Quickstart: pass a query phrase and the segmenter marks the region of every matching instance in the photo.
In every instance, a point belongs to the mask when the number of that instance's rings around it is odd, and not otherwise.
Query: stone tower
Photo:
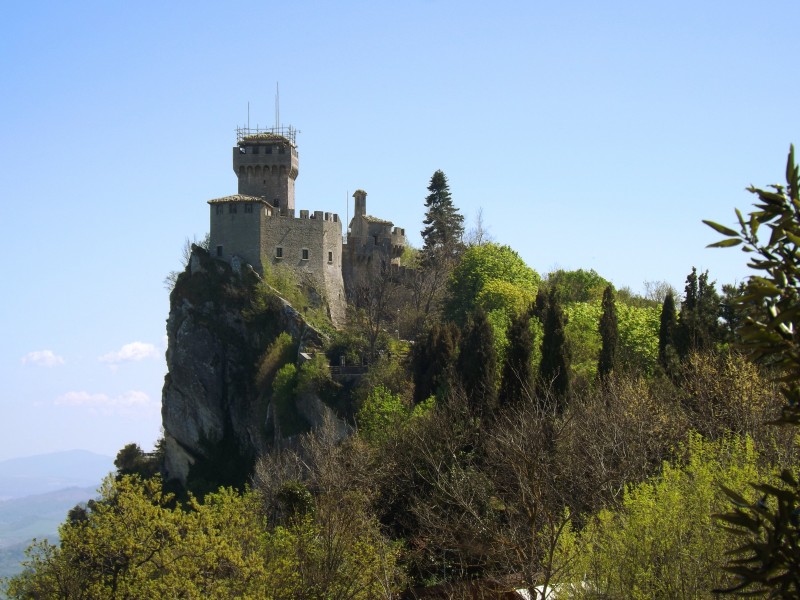
[[[233,149],[233,168],[238,178],[238,195],[260,197],[273,207],[277,208],[279,213],[286,215],[295,208],[295,183],[298,173],[298,155],[296,147],[296,131],[292,126],[264,131],[245,129],[237,129],[237,145]]]

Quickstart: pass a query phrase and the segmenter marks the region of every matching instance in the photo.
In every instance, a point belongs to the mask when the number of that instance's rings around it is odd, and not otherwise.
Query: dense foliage
[[[70,512],[57,547],[42,541],[30,549],[26,572],[7,583],[10,598],[226,597],[340,599],[418,597],[477,597],[486,590],[528,589],[530,597],[543,599],[548,588],[567,598],[711,598],[716,587],[796,597],[798,570],[798,459],[794,430],[769,426],[776,417],[796,425],[800,398],[800,347],[797,343],[800,284],[798,175],[790,155],[789,187],[757,192],[761,203],[737,232],[712,223],[727,239],[717,245],[745,244],[761,274],[741,289],[727,287],[720,296],[708,274],[690,270],[682,297],[659,283],[646,298],[613,287],[595,271],[555,271],[543,280],[509,247],[481,241],[462,246],[462,224],[441,171],[431,180],[424,254],[448,246],[441,261],[410,259],[408,277],[375,281],[346,329],[333,334],[324,352],[298,360],[296,339],[277,333],[254,360],[254,384],[265,407],[258,417],[281,423],[271,450],[243,465],[232,440],[223,437],[213,458],[194,469],[201,494],[176,497],[165,491],[149,456],[132,443],[117,455],[118,478],[105,481],[98,500]],[[296,409],[301,400],[326,405],[323,421],[307,422]],[[359,365],[356,374],[334,371],[328,365]],[[771,229],[769,243],[757,239],[759,224]],[[222,486],[233,473],[237,490]],[[401,327],[415,342],[399,340]],[[273,272],[273,285],[288,285]],[[726,553],[740,544],[732,563]],[[266,288],[257,302],[270,303]]]

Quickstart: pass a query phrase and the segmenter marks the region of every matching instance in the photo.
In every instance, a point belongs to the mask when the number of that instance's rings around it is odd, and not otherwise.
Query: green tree
[[[452,324],[448,323],[440,324],[436,323],[417,342],[412,349],[411,358],[411,364],[413,373],[414,391],[413,399],[415,404],[422,402],[431,396],[441,398],[445,397],[452,391],[455,378],[454,367],[458,354],[459,329]]]
[[[512,321],[507,335],[508,344],[503,365],[501,384],[498,396],[501,407],[510,404],[522,398],[533,394],[534,377],[532,360],[534,348],[534,339],[531,327],[531,315],[530,310],[520,311]]]
[[[726,238],[710,247],[731,247],[740,245],[750,258],[747,265],[757,272],[748,279],[744,294],[738,299],[741,305],[752,311],[740,328],[741,346],[754,359],[773,367],[782,385],[781,392],[786,401],[780,422],[800,426],[800,292],[800,179],[792,145],[786,167],[786,186],[774,185],[771,189],[747,188],[759,198],[747,219],[736,209],[739,232],[708,220],[704,222]],[[800,526],[797,519],[800,508],[800,484],[795,473],[785,470],[781,475],[782,488],[762,483],[753,486],[764,497],[755,503],[734,493],[729,494],[737,507],[722,517],[741,537],[741,544],[731,552],[734,557],[725,568],[739,577],[739,584],[732,590],[744,593],[769,592],[772,597],[797,597],[800,593]],[[766,241],[758,237],[762,225],[770,234]]]
[[[155,454],[149,454],[144,452],[138,444],[130,443],[125,446],[118,452],[114,462],[119,477],[126,475],[130,475],[137,474],[144,478],[152,477],[158,473],[160,465],[159,462],[160,457]]]
[[[612,372],[616,364],[617,350],[619,339],[618,324],[616,306],[614,296],[613,288],[610,284],[604,290],[602,302],[602,315],[599,324],[599,328],[602,344],[600,354],[598,361],[598,375],[601,380],[605,380]]]
[[[619,364],[629,372],[640,373],[648,375],[654,373],[657,366],[658,352],[658,337],[660,309],[654,306],[634,306],[621,303],[617,305],[619,325],[620,344],[619,351]]]
[[[423,222],[425,226],[421,233],[423,241],[422,258],[424,264],[433,260],[441,259],[443,255],[452,256],[459,252],[464,231],[463,217],[453,204],[446,176],[441,170],[437,170],[433,175],[427,188],[430,193],[425,199],[426,214]]]
[[[472,246],[465,251],[452,273],[448,286],[445,314],[451,320],[461,325],[479,303],[479,299],[484,292],[483,300],[491,310],[503,309],[511,316],[517,310],[519,298],[532,297],[536,294],[540,281],[539,275],[525,263],[517,253],[509,247],[490,243],[477,246]],[[506,308],[495,303],[504,298],[512,304]],[[499,286],[495,282],[503,282],[510,285]],[[509,291],[510,287],[517,288],[514,292]],[[485,291],[488,285],[490,291]]]
[[[377,386],[371,390],[365,402],[356,415],[359,433],[370,442],[379,443],[385,440],[387,436],[391,435],[408,415],[409,409],[403,402],[400,396],[392,393],[383,386]]]
[[[255,492],[238,493],[228,488],[207,495],[202,503],[191,496],[185,505],[174,506],[174,497],[163,492],[159,477],[147,480],[126,476],[117,481],[109,477],[101,488],[101,497],[80,520],[62,524],[59,546],[39,542],[30,548],[24,572],[6,583],[9,598],[72,599],[127,598],[290,598],[366,600],[395,597],[400,573],[396,565],[397,551],[382,534],[363,496],[357,492],[334,494],[325,492],[315,499],[304,499],[313,508],[289,520],[289,524],[270,528],[263,518],[261,499]]]
[[[588,271],[581,269],[571,271],[559,270],[550,273],[547,277],[548,288],[556,290],[556,296],[559,302],[563,306],[573,302],[589,302],[599,300],[602,296],[604,289],[611,284],[592,269]]]
[[[552,392],[559,401],[559,409],[563,410],[570,387],[570,374],[569,370],[570,356],[565,334],[566,318],[562,309],[556,298],[556,293],[551,289],[548,297],[547,310],[543,325],[542,356],[539,369],[539,378],[542,389],[540,395],[548,391]]]
[[[468,321],[465,333],[461,343],[457,366],[460,381],[469,403],[474,413],[479,416],[490,414],[496,408],[497,400],[497,362],[492,328],[486,314],[482,309],[478,308]]]
[[[664,464],[660,475],[626,489],[619,509],[603,510],[591,520],[577,538],[578,558],[565,568],[573,574],[573,581],[584,579],[590,583],[592,590],[581,591],[569,597],[590,598],[623,598],[644,599],[655,598],[688,599],[711,597],[710,589],[731,581],[719,568],[735,536],[714,524],[711,514],[725,506],[726,498],[721,485],[752,497],[747,482],[759,473],[758,456],[750,438],[730,436],[709,442],[693,433],[683,449],[684,459]]]
[[[695,267],[687,277],[684,300],[682,304],[676,331],[676,339],[677,349],[682,359],[687,357],[689,353],[693,351],[709,349],[722,339],[722,332],[719,322],[721,315],[721,300],[714,287],[714,282],[709,282],[707,270],[698,277]]]
[[[674,298],[672,293],[668,292],[664,300],[661,311],[659,332],[658,361],[662,368],[668,373],[675,372],[677,356],[675,348],[675,332],[677,325],[677,316]]]
[[[598,357],[600,353],[602,341],[600,335],[598,324],[602,316],[602,309],[600,302],[576,302],[563,307],[566,319],[565,333],[570,356],[570,369],[575,381],[580,381],[588,383],[597,378]]]
[[[10,582],[8,593],[11,598],[69,598],[264,597],[268,575],[264,568],[263,525],[258,515],[256,498],[225,490],[209,495],[203,504],[191,499],[186,506],[173,509],[174,497],[163,492],[159,477],[143,481],[137,477],[125,476],[119,480],[107,479],[102,486],[100,500],[93,503],[84,520],[61,525],[59,547],[40,544],[31,549],[26,573]]]

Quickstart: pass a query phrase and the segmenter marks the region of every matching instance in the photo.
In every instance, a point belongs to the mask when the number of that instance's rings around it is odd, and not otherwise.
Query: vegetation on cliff
[[[149,596],[307,598],[363,598],[464,597],[471,591],[525,589],[543,599],[548,586],[567,598],[710,598],[716,588],[795,598],[797,592],[798,499],[796,429],[770,426],[775,418],[796,426],[800,398],[797,332],[800,223],[797,174],[791,155],[787,189],[753,190],[761,201],[739,232],[711,223],[725,237],[720,247],[743,243],[755,256],[750,265],[763,272],[743,288],[725,287],[721,297],[708,273],[689,272],[682,298],[660,284],[648,298],[617,289],[594,271],[557,271],[541,278],[509,248],[489,242],[449,245],[451,261],[418,260],[409,277],[377,279],[381,300],[372,313],[354,311],[350,327],[307,345],[308,323],[251,273],[233,274],[209,261],[198,278],[189,270],[177,278],[173,294],[183,308],[170,317],[170,336],[203,344],[205,332],[214,331],[207,361],[192,374],[223,374],[225,397],[217,408],[230,420],[207,430],[216,446],[196,455],[193,470],[204,469],[203,485],[179,498],[167,492],[148,459],[129,446],[118,457],[119,478],[105,482],[99,499],[71,516],[62,527],[60,547],[41,542],[31,549],[27,572],[9,582],[8,595],[19,598]],[[757,239],[759,224],[771,229],[769,243]],[[437,193],[454,208],[445,181]],[[165,453],[179,435],[167,429]],[[224,367],[205,368],[224,354]]]

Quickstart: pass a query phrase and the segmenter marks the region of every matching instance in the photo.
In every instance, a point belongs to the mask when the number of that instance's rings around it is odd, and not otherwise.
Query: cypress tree
[[[677,325],[677,320],[675,303],[673,294],[670,290],[665,297],[663,304],[660,318],[659,339],[659,347],[658,362],[668,374],[674,372],[674,364],[677,357],[675,350],[675,337]]]
[[[458,348],[459,330],[451,323],[437,324],[432,326],[425,335],[420,338],[414,346],[411,356],[411,360],[414,384],[414,402],[419,403],[434,395],[441,397],[452,391],[454,377],[454,369]]]
[[[555,291],[551,290],[548,298],[546,315],[543,323],[542,356],[539,371],[540,384],[543,388],[540,393],[552,392],[559,402],[559,410],[563,410],[570,386],[569,367],[570,358],[565,333],[566,317],[556,298]]]
[[[601,337],[602,345],[598,361],[598,376],[601,380],[605,380],[615,367],[618,342],[618,320],[613,289],[610,284],[604,290],[602,302],[602,315],[599,324],[599,332]]]
[[[469,318],[460,349],[458,361],[458,373],[469,404],[476,415],[490,414],[496,406],[497,400],[497,362],[492,327],[483,308],[478,308]]]
[[[544,324],[548,306],[548,295],[543,287],[539,287],[532,310],[532,314],[539,319],[540,323]]]
[[[507,405],[525,396],[533,393],[532,385],[534,380],[531,362],[533,351],[534,337],[530,328],[531,310],[525,310],[514,318],[507,332],[508,345],[504,363],[499,398],[500,405]]]
[[[691,273],[687,276],[684,300],[682,304],[675,335],[675,346],[681,358],[685,358],[690,352],[709,348],[722,339],[722,329],[719,323],[721,315],[721,300],[714,286],[714,282],[708,282],[708,271],[698,276],[694,266]]]
[[[448,258],[457,254],[460,248],[464,231],[464,218],[453,204],[446,176],[441,170],[437,170],[433,175],[427,188],[430,193],[425,199],[426,214],[423,222],[425,226],[421,232],[423,243],[422,256],[424,262],[438,259],[443,252]]]
[[[724,333],[720,321],[722,314],[722,301],[715,288],[715,281],[708,281],[708,271],[706,271],[698,278],[698,295],[696,311],[699,333],[697,347],[701,349],[711,348],[723,339]]]

